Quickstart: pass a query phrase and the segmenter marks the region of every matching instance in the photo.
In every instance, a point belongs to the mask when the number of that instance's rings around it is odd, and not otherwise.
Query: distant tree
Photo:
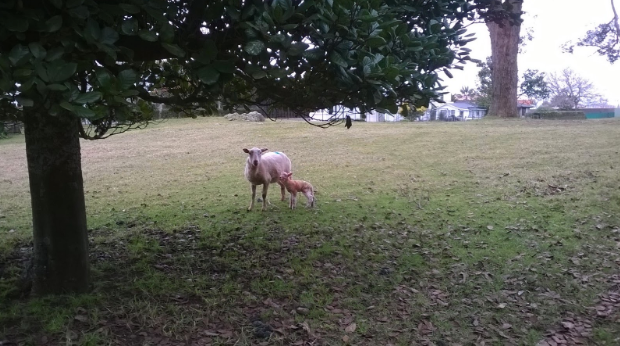
[[[463,86],[460,90],[460,94],[461,94],[464,100],[471,101],[475,99],[477,94],[476,90],[468,86]]]
[[[477,96],[475,100],[478,106],[488,109],[491,105],[492,96],[493,84],[492,76],[493,62],[491,57],[487,57],[485,62],[480,62],[476,65],[480,68],[477,75],[478,79],[476,85]]]
[[[518,96],[526,95],[530,98],[541,100],[548,98],[550,91],[546,81],[546,74],[537,70],[532,70],[528,69],[523,73],[521,82],[519,88],[520,92]],[[491,57],[487,57],[486,61],[478,63],[479,71],[477,75],[478,79],[476,85],[475,95],[473,98],[478,105],[486,108],[490,107],[492,98],[491,94],[493,87],[492,72],[494,65]],[[469,89],[471,88],[465,87],[463,87]]]
[[[556,107],[563,109],[573,109],[586,106],[589,104],[600,101],[601,95],[597,93],[593,84],[588,80],[578,75],[571,68],[566,68],[560,73],[553,73],[548,75],[547,82],[551,95],[550,105]]]
[[[539,100],[543,100],[548,98],[550,94],[550,90],[547,84],[546,79],[546,74],[537,70],[528,69],[523,73],[522,77],[522,81],[520,85],[520,96],[524,95],[531,99]]]
[[[587,31],[584,37],[580,38],[576,43],[572,42],[567,42],[563,47],[564,51],[573,54],[575,47],[592,47],[597,48],[597,53],[602,56],[605,56],[610,63],[613,63],[620,59],[620,18],[616,7],[613,0],[610,0],[611,7],[613,16],[611,20],[606,23],[600,24],[594,29]]]

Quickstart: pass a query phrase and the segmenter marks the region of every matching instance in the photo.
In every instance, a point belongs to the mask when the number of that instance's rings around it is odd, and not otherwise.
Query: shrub
[[[556,110],[550,111],[544,110],[542,111],[536,111],[527,115],[531,118],[537,119],[558,120],[579,120],[586,119],[586,114],[582,111],[564,111]]]

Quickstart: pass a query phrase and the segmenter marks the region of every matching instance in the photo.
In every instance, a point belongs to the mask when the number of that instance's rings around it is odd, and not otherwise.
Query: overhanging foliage
[[[275,0],[271,1],[227,0],[212,1],[202,0],[104,0],[7,0],[0,5],[0,89],[4,103],[39,109],[53,116],[68,112],[95,125],[97,131],[81,133],[85,138],[104,138],[110,129],[122,129],[149,121],[153,112],[148,102],[172,104],[185,108],[201,107],[207,112],[214,111],[217,100],[228,106],[253,104],[290,108],[301,113],[337,105],[396,111],[399,104],[406,102],[423,106],[441,90],[438,71],[469,60],[469,50],[463,46],[471,39],[461,23],[478,15],[488,18],[503,18],[502,9],[486,10],[489,1],[448,0],[419,2],[400,0],[379,1],[327,0]],[[166,90],[166,96],[155,95],[154,90]]]

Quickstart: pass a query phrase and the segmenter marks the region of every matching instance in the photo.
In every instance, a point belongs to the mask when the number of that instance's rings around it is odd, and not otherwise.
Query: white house
[[[361,120],[361,111],[357,108],[351,109],[343,106],[335,106],[332,110],[324,109],[314,112],[309,112],[309,117],[315,120],[326,121],[332,119],[344,119],[348,115],[353,120]],[[400,114],[382,113],[375,110],[367,112],[365,122],[394,122],[403,120],[403,118]]]
[[[432,104],[423,116],[419,117],[420,121],[436,120],[453,121],[461,121],[479,119],[486,115],[487,110],[472,103],[464,102],[453,102],[455,103]]]

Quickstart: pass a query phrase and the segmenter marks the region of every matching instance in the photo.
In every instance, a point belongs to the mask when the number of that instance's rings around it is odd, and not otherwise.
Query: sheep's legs
[[[278,181],[279,186],[280,184],[281,190],[281,201],[284,201],[285,199],[285,194],[286,190],[285,189],[285,185],[282,183]]]
[[[267,193],[269,184],[264,184],[263,186],[262,197],[263,201],[262,202],[262,209],[263,211],[266,210],[267,206]]]
[[[250,206],[248,207],[248,211],[251,211],[254,205],[256,192],[256,185],[253,185],[252,183],[251,188],[252,194]]]

